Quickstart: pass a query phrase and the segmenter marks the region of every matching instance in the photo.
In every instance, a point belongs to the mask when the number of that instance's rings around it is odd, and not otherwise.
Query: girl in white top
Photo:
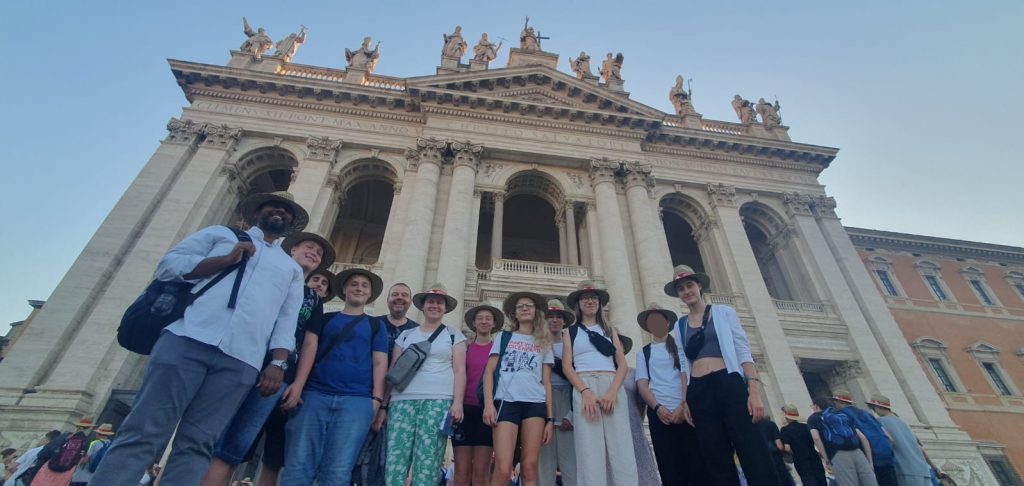
[[[463,415],[463,397],[465,390],[466,339],[460,331],[444,324],[441,318],[457,306],[457,300],[447,294],[446,287],[436,284],[412,297],[413,304],[424,313],[424,321],[419,327],[403,331],[396,340],[392,361],[392,366],[405,349],[418,342],[427,341],[434,332],[443,326],[441,331],[431,344],[429,352],[421,366],[405,389],[400,392],[396,390],[391,393],[385,478],[387,486],[404,486],[411,469],[412,486],[433,486],[437,480],[437,473],[441,468],[448,437],[439,433],[439,429],[447,414],[451,414],[453,423],[461,422]]]
[[[622,388],[628,369],[618,334],[602,317],[602,308],[608,303],[609,295],[605,290],[598,288],[590,281],[582,281],[576,291],[567,296],[567,304],[576,311],[577,324],[563,332],[563,372],[574,388],[573,403],[575,412],[574,429],[577,464],[577,483],[584,485],[594,484],[620,486],[637,485],[638,479],[625,392]]]
[[[495,456],[495,467],[491,482],[492,486],[505,486],[512,471],[517,441],[521,444],[521,480],[524,485],[533,486],[537,485],[538,461],[541,447],[549,443],[552,433],[551,370],[554,360],[551,350],[551,342],[542,313],[544,301],[540,295],[530,292],[516,292],[506,298],[503,307],[512,322],[513,331],[505,331],[496,338],[483,377],[484,407],[484,422],[494,427],[493,440]],[[500,373],[496,385],[494,381],[495,369]],[[502,350],[502,340],[508,345]]]

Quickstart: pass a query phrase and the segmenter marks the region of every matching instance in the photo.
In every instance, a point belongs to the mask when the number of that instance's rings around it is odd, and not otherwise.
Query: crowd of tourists
[[[930,485],[937,474],[914,435],[884,396],[874,395],[868,403],[874,415],[856,407],[846,391],[814,399],[813,414],[805,419],[792,404],[779,410],[787,423],[780,429],[766,417],[760,380],[743,326],[734,308],[705,301],[712,284],[709,276],[682,265],[666,272],[665,294],[680,301],[681,315],[652,303],[631,323],[609,323],[606,311],[616,298],[595,282],[585,281],[563,299],[549,299],[527,289],[509,294],[500,309],[483,303],[451,318],[459,302],[439,282],[417,292],[402,282],[386,286],[378,274],[354,267],[333,275],[327,268],[336,260],[331,242],[303,230],[309,216],[286,192],[249,196],[239,208],[250,225],[245,237],[222,225],[205,228],[177,243],[158,263],[156,278],[205,286],[225,269],[244,268],[241,277],[210,285],[157,340],[133,408],[115,435],[109,424],[96,428],[84,420],[73,433],[52,432],[43,445],[9,464],[17,471],[7,484],[134,486],[157,478],[161,485],[227,486],[239,465],[252,459],[262,438],[260,485],[338,485],[435,486],[442,478],[449,440],[452,448],[455,485],[767,485],[797,485],[790,463],[802,485],[865,485]],[[616,328],[636,325],[651,337],[628,363],[633,342]],[[383,294],[388,312],[375,317],[364,311]],[[342,310],[324,313],[324,303],[339,297]],[[162,473],[153,469],[171,443]],[[422,323],[408,317],[415,306]]]

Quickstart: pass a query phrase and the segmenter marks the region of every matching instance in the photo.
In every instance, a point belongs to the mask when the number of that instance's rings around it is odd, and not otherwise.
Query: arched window
[[[915,267],[921,276],[929,290],[937,301],[942,302],[955,302],[952,296],[941,275],[941,267],[931,261],[923,260],[916,263]]]
[[[380,253],[391,207],[394,201],[396,174],[390,165],[378,159],[366,159],[353,162],[346,167],[338,177],[338,208],[330,234],[330,240],[336,249],[339,262],[366,265],[375,265],[381,257]]]

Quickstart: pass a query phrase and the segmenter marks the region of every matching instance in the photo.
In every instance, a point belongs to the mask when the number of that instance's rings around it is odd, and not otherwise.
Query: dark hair
[[[813,402],[816,406],[822,410],[824,410],[831,407],[832,403],[832,398],[827,395],[819,395],[813,398]]]
[[[0,457],[2,457],[5,459],[9,457],[18,451],[14,448],[7,448],[0,452]]]
[[[670,333],[665,341],[666,349],[672,358],[673,363],[673,367],[677,370],[681,370],[680,357],[679,359],[678,347],[674,337]]]
[[[56,438],[62,434],[59,430],[51,430],[45,434],[45,437],[50,440],[52,440]]]
[[[405,287],[411,291],[411,287],[403,282],[399,282],[394,284],[389,287],[389,295],[393,288],[398,287],[396,286],[401,286]]]

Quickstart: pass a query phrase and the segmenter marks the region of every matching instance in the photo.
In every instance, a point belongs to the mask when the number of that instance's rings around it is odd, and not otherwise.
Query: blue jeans
[[[274,394],[265,397],[261,395],[258,387],[253,387],[245,398],[242,404],[228,425],[220,435],[214,447],[214,456],[232,465],[237,465],[248,460],[247,456],[253,445],[258,439],[274,407],[278,406],[287,384],[282,382],[280,387]]]
[[[316,480],[317,484],[330,485],[346,485],[350,483],[352,469],[374,416],[371,397],[338,396],[307,390],[302,393],[303,403],[288,420],[286,426],[286,464],[280,480],[280,486],[308,486]]]

